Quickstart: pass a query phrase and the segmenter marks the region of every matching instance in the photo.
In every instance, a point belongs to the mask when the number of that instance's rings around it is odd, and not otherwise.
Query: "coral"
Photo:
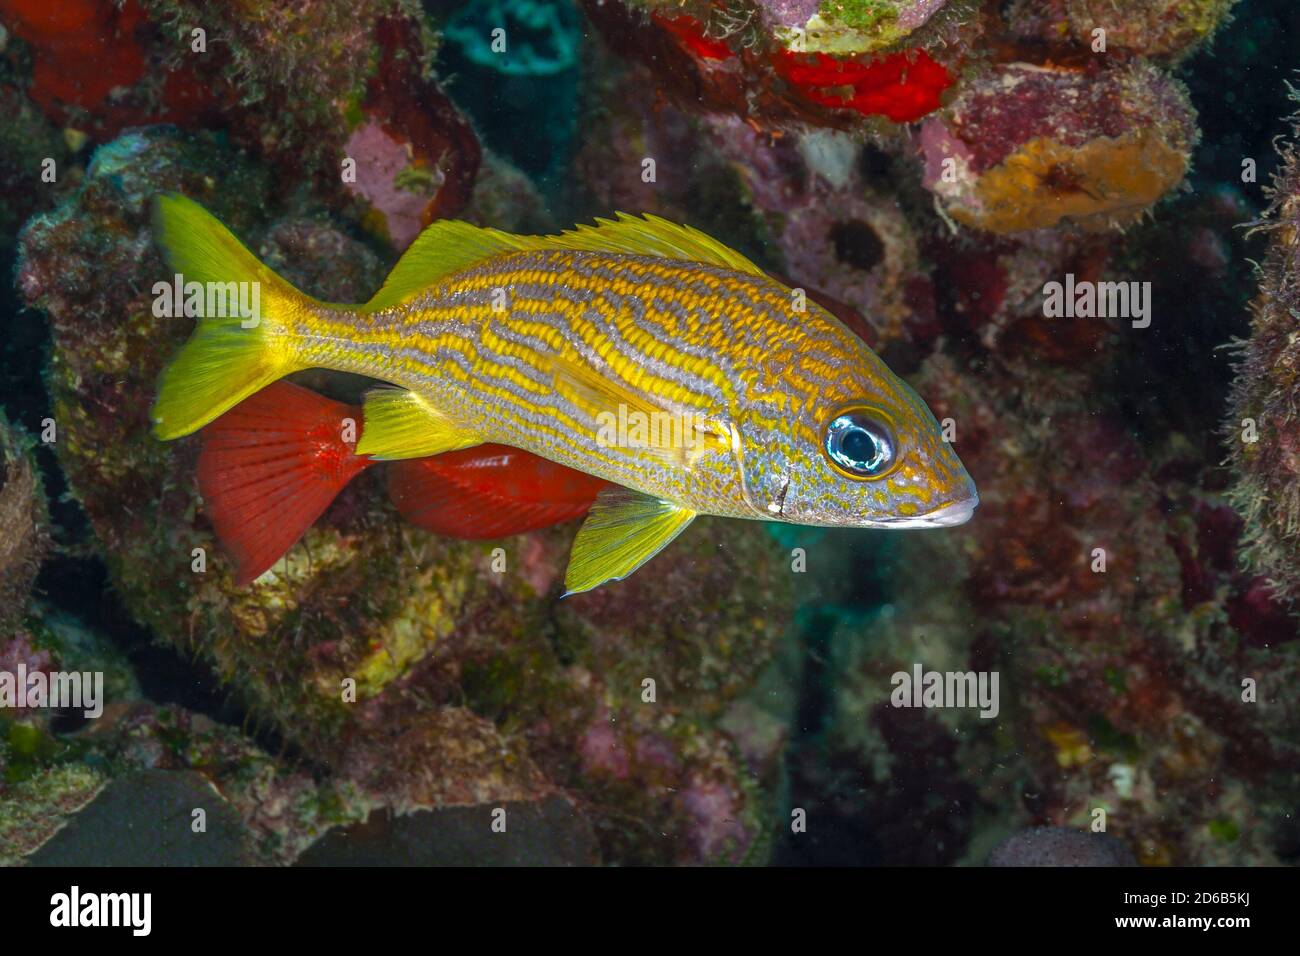
[[[989,855],[988,865],[996,867],[1053,866],[1135,866],[1136,862],[1132,854],[1122,843],[1104,834],[1093,834],[1061,827],[1037,827],[1018,832],[1000,843]]]
[[[66,823],[69,816],[89,804],[108,782],[103,774],[83,764],[67,764],[49,770],[0,790],[0,865],[14,866],[58,833]]]
[[[1192,502],[1207,492],[1169,477],[1180,474],[1176,443],[1150,461],[1116,421],[1081,402],[1089,369],[1070,373],[1014,362],[1015,375],[997,386],[936,356],[927,361],[922,387],[934,398],[937,413],[959,421],[958,446],[981,487],[982,522],[942,542],[963,564],[968,595],[992,647],[974,643],[967,667],[993,667],[1001,672],[1004,699],[1016,702],[1000,719],[1023,743],[1035,798],[1024,807],[1033,822],[1087,827],[1096,808],[1106,810],[1108,831],[1126,842],[1141,862],[1269,858],[1269,829],[1249,830],[1277,804],[1277,787],[1300,757],[1292,743],[1299,712],[1277,692],[1293,678],[1294,658],[1249,641],[1222,610],[1250,583],[1232,572],[1236,528],[1211,532],[1213,509],[1201,507],[1207,523],[1189,528],[1170,516],[1197,512]],[[1245,772],[1256,782],[1252,800],[1209,782]],[[1243,838],[1231,842],[1204,839],[1215,820],[1237,819]],[[1268,683],[1257,704],[1242,697],[1243,676]],[[933,567],[937,560],[924,548],[912,559],[916,567]],[[971,638],[964,627],[940,641],[946,647]],[[1169,816],[1168,794],[1180,793],[1178,824]],[[929,660],[924,646],[914,660]]]
[[[798,35],[782,23],[794,15],[795,5],[762,5],[742,10],[714,4],[688,4],[670,14],[655,7],[649,19],[637,16],[636,4],[590,2],[583,6],[616,54],[651,66],[657,82],[681,106],[698,111],[736,115],[767,129],[794,130],[808,124],[840,129],[875,128],[915,121],[938,108],[980,29],[980,21],[968,18],[968,3],[949,3],[933,17],[935,4],[880,5],[892,7],[882,21],[890,27],[869,34],[829,26],[813,14],[808,28]],[[855,16],[847,4],[835,3],[834,12]],[[894,6],[912,8],[901,14]]]
[[[12,427],[0,412],[0,639],[17,628],[27,607],[29,593],[40,565],[50,546],[48,509],[30,441]]]
[[[820,302],[829,297],[841,307],[828,306],[875,346],[901,337],[916,342],[925,338],[922,328],[931,320],[931,285],[922,263],[917,233],[898,195],[884,192],[863,169],[872,161],[893,162],[890,156],[843,133],[823,129],[786,135],[775,141],[733,117],[714,117],[706,122],[715,150],[733,164],[744,184],[750,205],[760,214],[780,271]],[[845,309],[856,314],[851,318],[843,316]]]
[[[837,109],[851,109],[866,116],[881,115],[894,122],[905,123],[919,119],[939,108],[941,94],[952,85],[952,76],[924,50],[893,53],[866,62],[839,60],[824,53],[814,53],[806,57],[786,51],[779,52],[776,61],[776,71],[814,103]]]
[[[1197,134],[1193,110],[1178,82],[1145,63],[1135,62],[1102,69],[1051,68],[1015,63],[997,66],[978,78],[967,81],[954,103],[924,122],[920,138],[926,165],[924,183],[941,199],[949,216],[961,223],[998,233],[1040,229],[1068,220],[1094,232],[1132,223],[1183,179]]]
[[[479,142],[469,124],[423,67],[429,42],[418,16],[380,16],[373,22],[376,68],[365,84],[364,97],[355,98],[346,116],[353,128],[347,143],[340,145],[342,154],[357,161],[356,181],[343,180],[348,191],[369,201],[370,209],[364,220],[367,226],[402,250],[432,219],[456,215],[469,200],[481,158]],[[329,138],[338,135],[339,117],[332,116]],[[335,151],[322,164],[337,162]],[[337,167],[328,169],[332,181]]]
[[[799,26],[803,28],[805,45],[808,50],[841,53],[869,52],[894,46],[909,38],[933,19],[955,20],[968,15],[974,5],[952,0],[825,0],[816,6],[816,11],[803,23],[782,24],[790,27]],[[781,4],[773,3],[767,7],[781,9]]]
[[[544,199],[528,177],[506,161],[486,150],[469,202],[460,217],[465,220],[484,227],[496,228],[513,233],[542,235],[558,231],[558,226],[547,210]]]
[[[56,0],[52,2],[5,0],[0,5],[0,14],[11,26],[15,35],[30,46],[33,64],[27,95],[56,123],[73,123],[84,132],[109,137],[127,126],[150,121],[193,122],[212,113],[221,97],[204,88],[192,71],[177,60],[170,69],[150,74],[163,55],[163,44],[147,37],[146,9],[136,0],[113,4],[90,0]]]
[[[273,162],[287,183],[311,182],[326,200],[343,206],[350,196],[370,213],[366,224],[401,247],[433,218],[455,213],[469,198],[479,157],[477,139],[427,71],[435,43],[418,5],[408,0],[373,0],[289,5],[274,3],[214,7],[199,0],[128,0],[121,6],[92,0],[55,0],[54,4],[7,0],[0,8],[31,50],[32,66],[26,93],[52,121],[104,142],[128,126],[167,121],[182,126],[226,129],[238,144]],[[356,172],[340,169],[341,157],[355,160]]]
[[[1248,240],[1233,228],[1245,207],[1231,189],[1172,200],[1157,221],[1135,226],[1121,243],[1062,227],[1009,238],[932,231],[921,246],[937,287],[937,320],[946,335],[912,380],[940,418],[954,421],[956,446],[981,490],[980,514],[969,526],[926,540],[906,535],[866,550],[872,579],[807,598],[835,628],[812,652],[835,683],[822,733],[795,743],[793,802],[861,847],[856,853],[790,838],[777,859],[880,863],[979,863],[1014,830],[1037,825],[1088,831],[1102,809],[1108,835],[1142,864],[1273,862],[1288,851],[1284,830],[1300,713],[1284,689],[1295,679],[1299,623],[1239,560],[1250,528],[1226,506],[1219,451],[1205,429],[1217,418],[1224,370],[1203,343],[1223,334],[1223,316],[1243,307],[1246,284],[1223,264],[1243,258]],[[1113,319],[1046,320],[1042,284],[1068,272],[1083,282],[1152,277],[1157,316],[1150,330],[1131,330]],[[918,664],[942,670],[999,672],[1002,706],[997,718],[985,721],[969,710],[907,711],[890,707],[891,675]],[[1217,269],[1215,289],[1199,287],[1151,265],[1196,258],[1192,272]],[[810,560],[852,561],[832,540],[809,545]],[[841,606],[847,595],[870,595],[866,611]],[[1120,383],[1139,378],[1143,397],[1126,397]],[[1243,694],[1244,681],[1258,685],[1258,697]]]
[[[729,36],[760,37],[775,46],[815,53],[850,55],[895,49],[903,44],[937,43],[951,35],[974,17],[977,4],[964,0],[759,0],[751,6],[732,3],[710,3],[697,0],[681,5],[686,14],[704,23],[709,36]]]
[[[0,86],[0,147],[0,194],[5,198],[0,207],[0,249],[7,254],[18,231],[25,220],[35,212],[50,208],[76,181],[75,167],[68,163],[69,149],[64,138],[42,115],[29,98],[13,88]],[[54,182],[42,184],[43,188],[33,188],[34,182],[40,181],[45,161],[53,161]]]
[[[1250,340],[1240,343],[1237,372],[1225,434],[1237,478],[1230,497],[1246,523],[1244,557],[1255,572],[1266,577],[1277,594],[1292,602],[1300,598],[1300,416],[1297,407],[1300,384],[1300,338],[1297,334],[1297,317],[1300,313],[1300,267],[1296,266],[1300,247],[1300,150],[1293,144],[1282,147],[1282,166],[1270,190],[1271,202],[1266,214],[1253,228],[1270,239],[1269,251],[1259,272],[1260,290],[1253,304]],[[1299,120],[1293,127],[1293,136],[1300,136]]]
[[[7,750],[22,757],[0,785],[0,863],[12,865],[21,861],[46,865],[245,863],[281,864],[291,862],[331,828],[353,824],[388,804],[383,793],[364,793],[346,782],[314,780],[310,771],[266,754],[238,731],[178,708],[119,701],[92,727],[58,738],[38,726],[10,724]],[[194,807],[204,808],[208,829],[196,835],[191,827]],[[0,737],[0,754],[7,743]]]
[[[1101,39],[1094,31],[1104,30],[1105,51],[1131,53],[1162,61],[1179,61],[1205,44],[1224,23],[1238,0],[1137,0],[1119,7],[1109,0],[1013,0],[1005,16],[1013,32],[1052,43],[1071,42],[1089,50]]]

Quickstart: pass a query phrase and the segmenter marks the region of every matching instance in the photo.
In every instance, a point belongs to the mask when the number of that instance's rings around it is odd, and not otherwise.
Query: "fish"
[[[524,236],[447,219],[431,223],[404,252],[377,293],[363,304],[328,303],[303,293],[260,261],[211,213],[179,193],[154,196],[152,211],[155,241],[177,282],[233,291],[226,297],[257,304],[251,309],[199,308],[194,332],[162,372],[151,413],[155,437],[167,441],[191,434],[245,398],[295,371],[316,367],[359,374],[386,383],[364,395],[365,430],[356,453],[386,460],[420,458],[492,443],[517,448],[607,482],[575,535],[565,576],[566,597],[628,577],[675,539],[699,514],[840,528],[947,528],[969,520],[979,501],[974,483],[924,401],[859,338],[801,290],[780,283],[740,253],[689,226],[623,213],[550,236]]]
[[[216,536],[235,564],[235,584],[245,586],[260,577],[298,541],[352,479],[379,462],[356,452],[357,441],[364,433],[363,408],[335,401],[282,379],[253,394],[200,430],[197,484]],[[387,462],[386,491],[405,521],[442,536],[468,540],[504,538],[584,517],[606,482],[520,450],[491,443],[435,456]]]

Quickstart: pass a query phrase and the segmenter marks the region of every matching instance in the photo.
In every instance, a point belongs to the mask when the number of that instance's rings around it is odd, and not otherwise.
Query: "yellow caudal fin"
[[[294,316],[312,302],[254,256],[226,227],[198,204],[178,194],[162,194],[153,201],[153,228],[156,242],[170,270],[169,284],[181,290],[172,300],[185,308],[175,321],[184,321],[184,314],[195,314],[197,329],[162,373],[152,415],[155,436],[166,441],[195,431],[253,393],[304,365],[294,358],[287,335]]]

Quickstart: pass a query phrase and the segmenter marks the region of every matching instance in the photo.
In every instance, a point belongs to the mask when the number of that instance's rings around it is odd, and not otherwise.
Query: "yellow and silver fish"
[[[575,540],[565,581],[570,594],[625,577],[667,545],[698,514],[831,526],[906,528],[957,525],[969,519],[978,501],[974,485],[925,404],[860,339],[829,313],[767,275],[746,258],[696,230],[653,217],[625,216],[547,237],[518,236],[450,220],[431,224],[404,254],[378,293],[364,305],[325,304],[300,292],[262,263],[201,206],[176,194],[155,200],[154,232],[170,266],[187,283],[248,283],[257,291],[258,314],[208,315],[163,374],[153,413],[157,437],[170,440],[193,432],[251,394],[291,372],[315,367],[360,373],[392,384],[368,393],[359,453],[390,459],[420,457],[491,441],[514,446],[614,483],[597,500]]]

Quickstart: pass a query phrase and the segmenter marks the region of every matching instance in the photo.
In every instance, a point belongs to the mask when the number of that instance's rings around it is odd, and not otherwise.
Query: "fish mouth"
[[[973,496],[949,502],[931,511],[919,516],[894,516],[878,518],[870,522],[871,526],[895,529],[952,527],[963,524],[969,521],[979,503],[978,496]]]
[[[963,524],[970,520],[979,502],[977,497],[971,497],[946,504],[920,518],[926,527],[949,527]]]

